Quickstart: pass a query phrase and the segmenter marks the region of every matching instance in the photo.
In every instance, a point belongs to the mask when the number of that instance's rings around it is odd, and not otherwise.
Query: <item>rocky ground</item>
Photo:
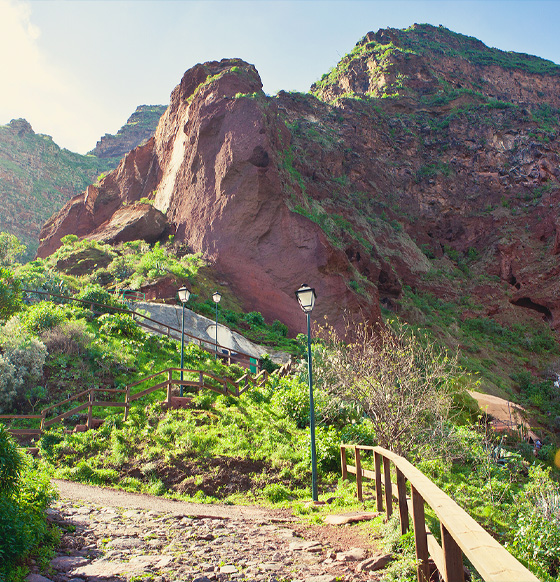
[[[294,518],[286,511],[270,511],[259,508],[218,507],[180,503],[166,500],[103,489],[100,496],[98,488],[66,484],[61,487],[61,498],[49,510],[49,519],[61,527],[63,534],[58,554],[50,563],[48,571],[42,571],[35,565],[28,582],[91,582],[142,581],[165,582],[177,580],[192,582],[222,581],[333,582],[337,580],[356,582],[382,579],[379,569],[388,560],[375,550],[373,541],[351,525],[333,526],[309,526]],[[78,500],[80,496],[89,500]]]

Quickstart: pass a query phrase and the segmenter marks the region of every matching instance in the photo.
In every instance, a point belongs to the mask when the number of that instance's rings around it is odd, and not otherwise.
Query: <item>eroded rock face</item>
[[[293,297],[301,282],[315,287],[318,295],[314,318],[326,317],[341,330],[345,321],[377,321],[381,305],[397,311],[405,286],[457,302],[467,295],[475,298],[488,315],[518,320],[520,312],[560,326],[558,205],[560,201],[560,143],[551,112],[542,105],[560,106],[560,66],[524,55],[512,57],[444,29],[422,25],[407,31],[383,31],[368,34],[336,70],[312,88],[316,95],[284,93],[266,98],[255,67],[234,58],[198,65],[187,71],[174,92],[152,140],[129,153],[114,172],[73,200],[44,226],[40,257],[55,251],[65,233],[87,236],[110,232],[117,241],[123,208],[147,196],[168,221],[168,231],[205,256],[248,311],[261,311],[267,320],[281,319],[293,332],[304,331],[305,319]],[[456,267],[462,259],[478,277],[461,277],[433,273],[433,257]]]

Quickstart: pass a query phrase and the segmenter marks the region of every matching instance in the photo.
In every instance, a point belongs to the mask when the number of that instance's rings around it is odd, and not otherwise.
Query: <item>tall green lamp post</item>
[[[185,313],[185,305],[189,298],[190,294],[189,290],[184,286],[178,290],[179,301],[180,300],[182,304],[182,315],[181,338],[181,360],[180,364],[181,370],[181,382],[183,381],[184,354],[184,335]],[[180,389],[180,396],[183,397],[183,386],[181,383]]]
[[[315,304],[316,296],[315,289],[310,287],[304,283],[295,293],[301,308],[307,316],[307,332],[308,354],[308,370],[309,392],[310,418],[311,448],[312,478],[312,497],[313,501],[318,501],[317,468],[315,437],[315,421],[313,391],[312,368],[311,343],[311,335],[310,316]]]
[[[217,290],[213,295],[213,301],[215,302],[216,306],[216,314],[215,318],[216,322],[216,329],[215,354],[215,359],[217,359],[218,341],[218,303],[219,303],[221,299],[221,295]]]

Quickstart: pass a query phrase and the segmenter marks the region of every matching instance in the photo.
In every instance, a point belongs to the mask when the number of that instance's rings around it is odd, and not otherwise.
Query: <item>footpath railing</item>
[[[7,429],[12,435],[29,436],[39,436],[51,426],[87,409],[87,419],[85,428],[89,429],[94,428],[97,422],[93,415],[93,409],[97,407],[124,407],[124,421],[128,418],[130,407],[133,402],[156,391],[165,389],[166,393],[165,401],[166,406],[173,406],[174,402],[180,402],[180,399],[173,395],[173,386],[194,387],[200,389],[207,389],[223,395],[239,397],[252,385],[262,385],[268,379],[268,373],[264,370],[254,376],[248,373],[244,375],[236,381],[229,378],[222,378],[206,371],[176,368],[169,368],[150,376],[141,379],[121,389],[92,388],[81,392],[67,399],[44,408],[39,415],[0,415],[0,421],[29,420],[40,420],[40,428]],[[136,393],[132,391],[133,388],[163,375],[166,376],[164,380]],[[97,394],[124,394],[124,400],[110,400],[96,399]],[[49,414],[63,406],[82,401],[75,406],[49,419]],[[174,372],[179,373],[183,372],[183,380],[172,377]],[[195,376],[196,379],[188,379],[188,376]]]
[[[129,315],[141,326],[151,331],[171,338],[180,340],[182,335],[181,330],[139,313],[122,308],[107,305],[80,299],[65,295],[57,294],[46,291],[30,290],[25,289],[23,290],[28,296],[37,295],[44,296],[48,301],[51,297],[55,298],[83,304],[87,306],[95,313],[104,313],[108,310],[124,313]],[[257,373],[260,369],[260,364],[259,359],[246,353],[234,351],[215,342],[201,338],[185,331],[184,335],[187,341],[194,342],[207,351],[213,353],[217,353],[217,357],[229,365],[236,363],[247,368],[254,368]]]
[[[429,559],[432,559],[442,579],[446,582],[465,582],[463,559],[464,555],[485,582],[539,582],[537,578],[521,564],[454,501],[409,462],[395,453],[381,447],[343,444],[341,448],[342,477],[347,480],[349,472],[356,475],[357,496],[360,502],[363,498],[363,478],[375,480],[375,494],[377,510],[382,513],[384,500],[387,518],[393,514],[393,498],[397,503],[402,535],[410,529],[409,514],[412,518],[417,561],[417,577],[419,582],[428,582],[437,578],[431,577]],[[432,509],[440,523],[441,546],[427,527],[425,516],[425,503]],[[362,468],[362,452],[373,453],[375,471]],[[347,450],[354,453],[355,465],[347,465]],[[395,470],[395,481],[391,481],[393,465]],[[406,489],[409,482],[410,496]]]

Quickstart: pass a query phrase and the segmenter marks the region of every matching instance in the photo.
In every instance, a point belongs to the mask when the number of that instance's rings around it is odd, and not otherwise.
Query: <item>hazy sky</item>
[[[345,54],[369,31],[387,27],[402,28],[418,23],[442,24],[454,31],[476,37],[492,47],[532,54],[560,63],[560,0],[381,1],[265,0],[240,1],[90,0],[0,0],[0,124],[6,124],[13,118],[26,117],[36,132],[50,134],[58,145],[82,153],[90,150],[104,133],[115,133],[139,104],[167,104],[171,92],[187,69],[200,62],[238,56],[258,67],[266,93],[274,94],[281,89],[304,91]]]

